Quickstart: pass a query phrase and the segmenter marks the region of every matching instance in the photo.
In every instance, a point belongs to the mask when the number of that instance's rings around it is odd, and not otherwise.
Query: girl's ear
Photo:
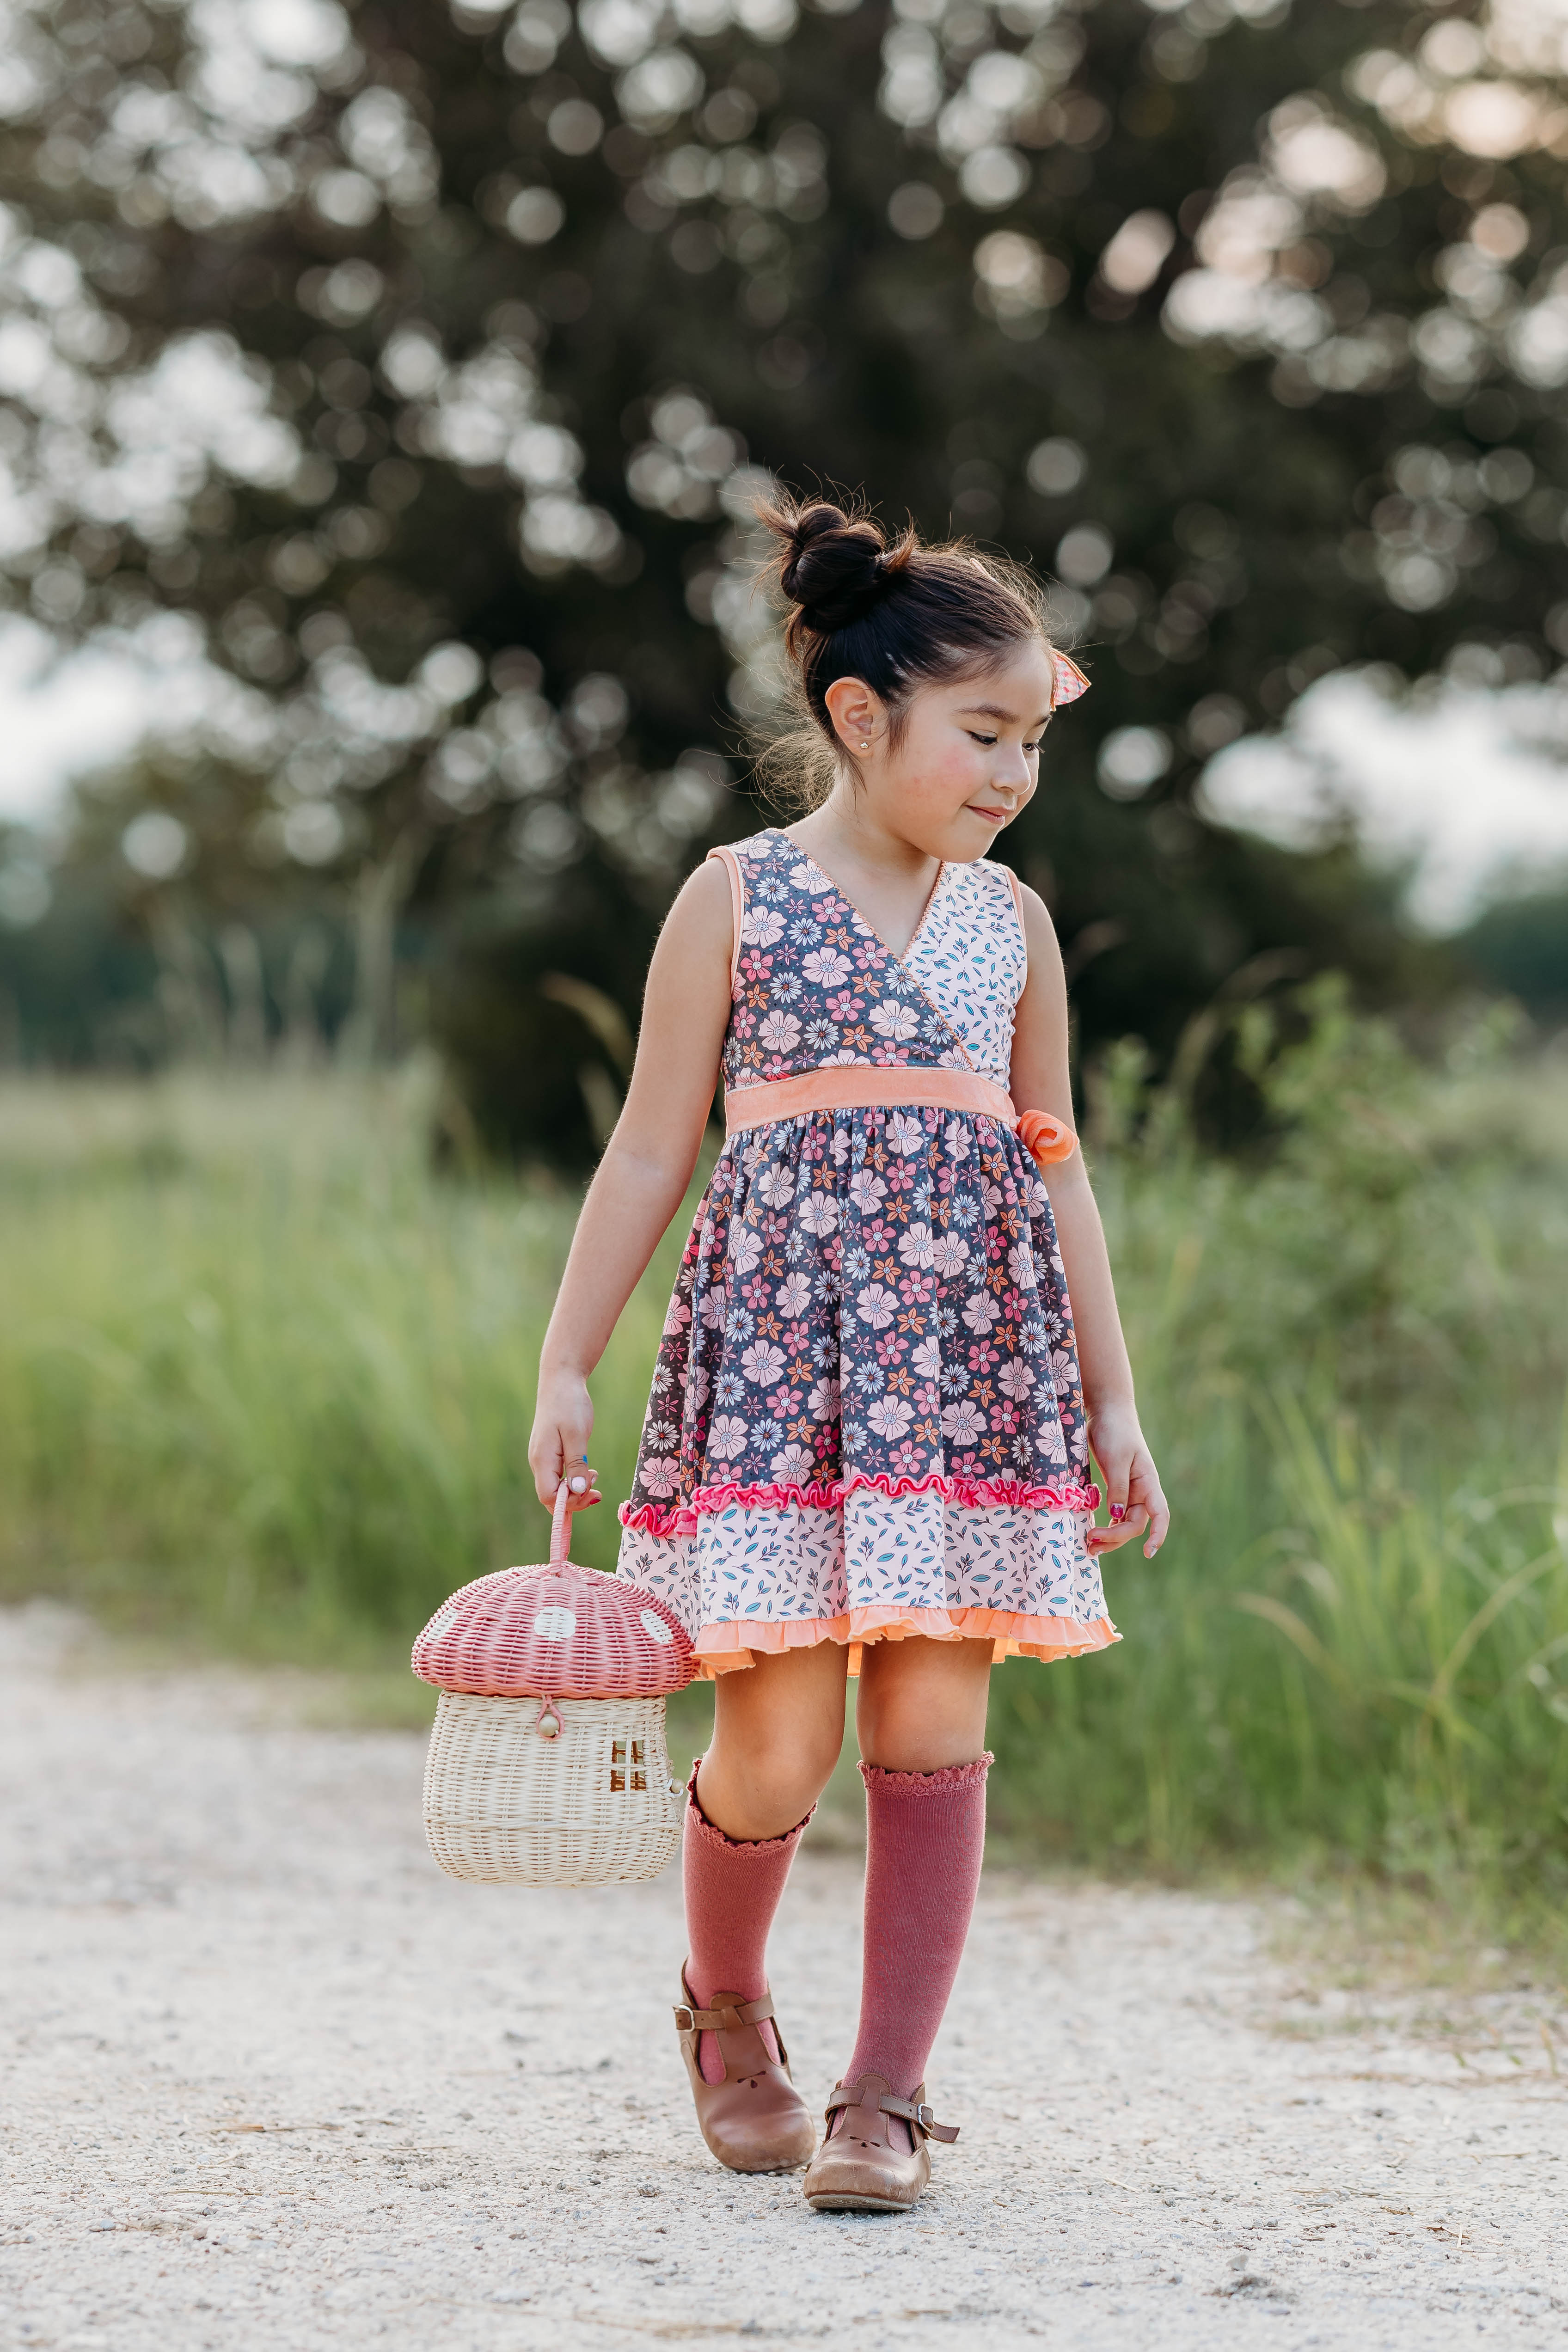
[[[853,677],[839,677],[827,688],[824,699],[840,743],[856,757],[864,756],[866,751],[887,732],[887,709],[880,698],[863,681]]]

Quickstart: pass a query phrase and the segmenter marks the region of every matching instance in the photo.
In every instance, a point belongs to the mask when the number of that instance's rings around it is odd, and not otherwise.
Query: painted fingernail
[[[585,1490],[587,1481],[579,1475],[570,1481],[570,1492],[580,1493]]]
[[[1110,1507],[1110,1517],[1114,1522],[1120,1522],[1126,1515],[1125,1507],[1114,1506]]]

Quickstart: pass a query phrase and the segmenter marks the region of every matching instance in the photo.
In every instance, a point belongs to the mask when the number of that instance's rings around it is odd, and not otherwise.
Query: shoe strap
[[[838,2083],[824,2114],[830,2126],[835,2115],[842,2109],[868,2105],[884,2114],[902,2118],[925,2136],[949,2145],[958,2139],[960,2127],[942,2126],[935,2121],[933,2111],[928,2104],[912,2102],[886,2092],[872,2100],[863,2097],[859,2087]]]
[[[774,2011],[771,1994],[739,2006],[730,2005],[721,2009],[702,2009],[688,2004],[674,2004],[674,2017],[678,2032],[683,2034],[694,2032],[733,2032],[773,2018]]]

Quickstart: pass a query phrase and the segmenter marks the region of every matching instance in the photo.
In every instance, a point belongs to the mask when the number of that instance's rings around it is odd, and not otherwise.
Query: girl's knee
[[[722,1755],[705,1758],[698,1784],[698,1801],[703,1816],[730,1840],[742,1843],[771,1840],[787,1835],[810,1816],[828,1776],[814,1777],[808,1773],[764,1775],[749,1757],[733,1768]]]
[[[863,1759],[889,1769],[925,1772],[974,1760],[984,1751],[991,1655],[990,1643],[937,1644],[924,1641],[886,1645],[866,1655],[871,1670],[863,1672],[857,1714],[858,1735]]]
[[[797,1678],[773,1676],[752,1685],[748,1675],[746,1688],[721,1693],[712,1741],[703,1763],[700,1792],[703,1811],[728,1835],[742,1839],[784,1834],[809,1813],[832,1773],[843,1744],[844,1724],[842,1685],[816,1691],[801,1686]]]
[[[831,1735],[821,1727],[803,1727],[795,1732],[741,1739],[734,1737],[716,1738],[712,1752],[723,1769],[777,1794],[785,1810],[798,1803],[797,1819],[812,1807],[833,1772],[843,1743],[841,1725]]]

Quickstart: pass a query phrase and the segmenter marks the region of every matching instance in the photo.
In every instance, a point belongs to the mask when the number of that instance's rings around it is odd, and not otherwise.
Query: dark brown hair
[[[984,671],[1031,638],[1051,648],[1042,593],[1028,572],[961,541],[926,547],[910,526],[891,545],[876,518],[819,499],[801,505],[786,498],[758,506],[758,519],[780,542],[773,573],[789,606],[784,642],[796,674],[798,716],[809,723],[773,745],[763,756],[763,773],[795,801],[814,805],[825,796],[843,751],[826,706],[826,691],[841,677],[859,677],[877,693],[888,709],[890,739],[898,742],[912,696],[923,684],[946,683]]]

